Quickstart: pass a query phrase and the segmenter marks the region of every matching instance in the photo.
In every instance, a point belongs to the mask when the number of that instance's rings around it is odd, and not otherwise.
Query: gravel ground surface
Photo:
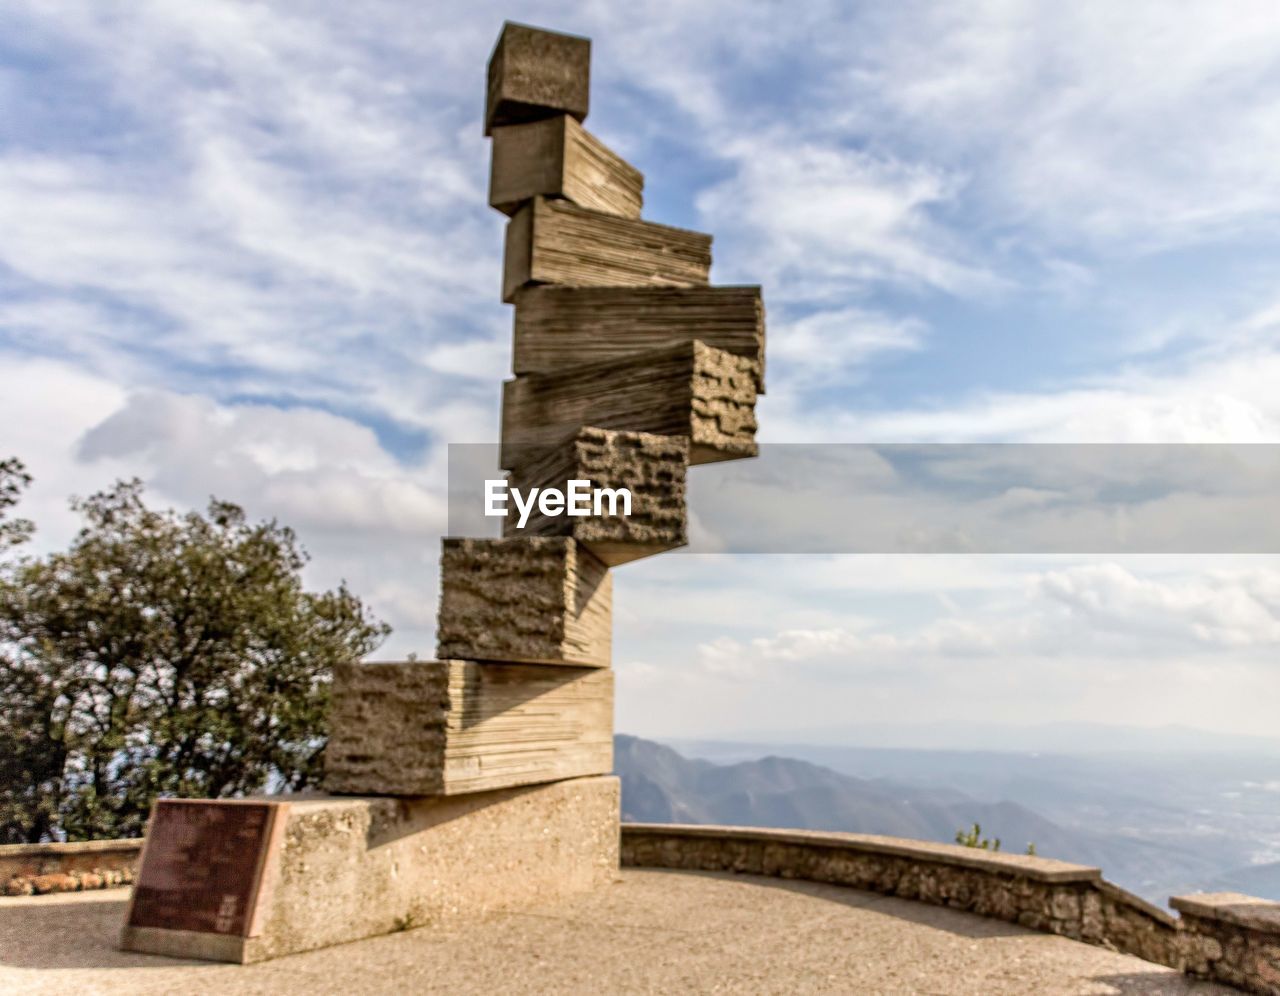
[[[727,993],[976,994],[1231,994],[1228,988],[1190,981],[1165,968],[1098,948],[957,912],[838,887],[745,876],[628,870],[617,885],[522,913],[405,932],[248,966],[187,962],[115,950],[127,889],[0,900],[0,993],[242,994],[413,993]]]

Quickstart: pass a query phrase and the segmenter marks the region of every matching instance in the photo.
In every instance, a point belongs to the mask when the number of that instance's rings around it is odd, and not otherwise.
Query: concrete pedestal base
[[[125,925],[121,945],[124,949],[181,957],[246,963],[472,915],[519,908],[536,901],[592,889],[616,878],[619,854],[619,786],[615,776],[597,776],[534,786],[431,799],[300,796],[285,802],[277,851],[265,863],[258,910],[249,918],[252,936]]]

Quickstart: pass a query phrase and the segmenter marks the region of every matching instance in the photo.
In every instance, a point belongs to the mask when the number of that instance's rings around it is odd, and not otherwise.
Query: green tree
[[[31,483],[31,478],[21,461],[15,458],[0,460],[0,549],[18,545],[26,541],[34,530],[34,526],[28,519],[10,519],[8,513],[19,501],[23,490]]]
[[[143,502],[143,486],[135,479],[71,504],[86,521],[67,551],[42,558],[21,558],[5,567],[0,580],[0,693],[7,704],[0,721],[0,840],[81,839],[138,835],[156,796],[224,798],[269,788],[292,790],[317,783],[320,772],[332,664],[358,658],[375,648],[389,632],[345,586],[321,594],[303,590],[300,573],[307,558],[292,531],[272,521],[250,524],[239,506],[212,499],[205,514],[150,510]]]
[[[42,676],[0,643],[0,762],[0,843],[43,839],[50,836],[55,824],[58,781],[63,762],[56,738],[43,722],[53,715],[55,694]],[[13,458],[0,461],[0,552],[24,543],[35,529],[26,519],[12,519],[9,514],[32,479],[19,459]],[[0,589],[7,580],[7,570],[0,577]],[[0,637],[7,635],[7,629],[0,626]]]

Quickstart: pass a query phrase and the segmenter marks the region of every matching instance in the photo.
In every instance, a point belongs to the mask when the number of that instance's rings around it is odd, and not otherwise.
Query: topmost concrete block
[[[590,39],[558,33],[506,21],[489,63],[485,124],[486,136],[496,126],[537,121],[559,114],[567,114],[582,122],[587,117],[589,97]]]

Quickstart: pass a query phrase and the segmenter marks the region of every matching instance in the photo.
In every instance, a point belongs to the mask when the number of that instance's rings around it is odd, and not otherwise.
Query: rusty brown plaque
[[[245,936],[253,934],[254,915],[269,857],[275,846],[275,828],[283,823],[280,803],[230,800],[159,800],[152,813],[128,920],[129,925]]]

